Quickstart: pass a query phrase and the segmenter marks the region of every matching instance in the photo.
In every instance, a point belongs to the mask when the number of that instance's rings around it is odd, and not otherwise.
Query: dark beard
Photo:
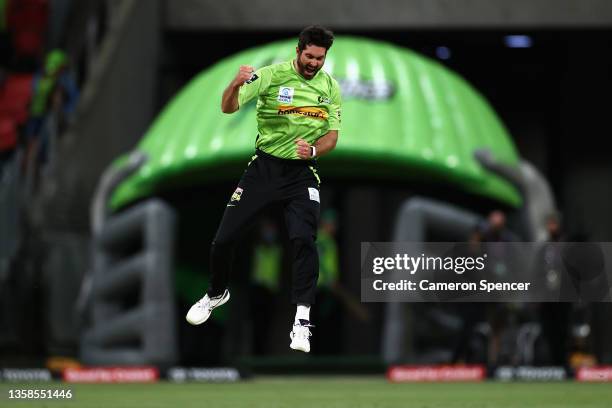
[[[304,78],[309,79],[313,78],[318,72],[321,68],[317,69],[312,72],[310,75],[306,69],[307,65],[306,64],[302,64],[300,60],[298,59],[296,60],[299,72]]]

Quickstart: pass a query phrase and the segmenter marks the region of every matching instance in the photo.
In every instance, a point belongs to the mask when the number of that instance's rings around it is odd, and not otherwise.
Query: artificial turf
[[[152,384],[69,384],[59,383],[17,384],[1,383],[0,407],[48,407],[52,408],[69,407],[73,408],[80,407],[172,408],[239,407],[267,408],[285,407],[290,408],[348,408],[371,407],[382,408],[395,407],[432,408],[558,408],[565,407],[596,408],[612,407],[612,385],[568,382],[542,383],[506,383],[494,382],[472,383],[444,383],[392,384],[380,377],[266,377],[235,383],[218,384],[204,383],[192,383],[178,384],[163,382]],[[8,399],[8,389],[72,389],[72,400],[40,400],[18,401]]]

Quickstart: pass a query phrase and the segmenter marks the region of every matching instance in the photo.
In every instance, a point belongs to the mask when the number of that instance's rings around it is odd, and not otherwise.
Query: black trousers
[[[243,233],[256,219],[257,214],[271,203],[281,203],[293,253],[292,302],[296,304],[313,304],[315,300],[316,283],[318,278],[319,264],[317,249],[315,243],[320,213],[319,182],[315,161],[281,159],[258,150],[249,164],[228,203],[211,247],[211,284],[208,290],[209,297],[221,295],[227,287],[236,244]]]

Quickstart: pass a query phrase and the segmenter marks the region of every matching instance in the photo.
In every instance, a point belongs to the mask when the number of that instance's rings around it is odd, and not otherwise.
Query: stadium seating
[[[8,77],[0,90],[0,117],[9,117],[13,119],[17,125],[22,125],[26,122],[29,113],[28,110],[29,103],[32,96],[32,74],[13,74]]]
[[[13,46],[16,53],[23,56],[36,56],[41,54],[44,46],[44,40],[48,22],[49,6],[47,0],[14,0],[9,3],[7,14],[7,25],[9,29],[13,34]]]
[[[13,150],[17,144],[17,132],[15,122],[11,118],[5,117],[0,117],[0,153]]]

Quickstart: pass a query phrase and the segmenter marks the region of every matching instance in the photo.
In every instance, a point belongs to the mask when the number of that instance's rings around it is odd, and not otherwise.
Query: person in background
[[[483,351],[486,347],[481,338],[477,338],[477,327],[481,324],[487,321],[486,308],[481,303],[473,302],[459,302],[454,305],[454,309],[461,320],[461,327],[457,336],[454,337],[453,351],[451,359],[451,364],[463,364],[486,363],[487,357]],[[479,257],[483,255],[481,230],[477,225],[469,234],[466,255],[475,258]],[[481,344],[476,341],[481,339]]]
[[[570,333],[570,318],[572,306],[570,302],[545,302],[540,304],[540,320],[542,327],[542,335],[549,352],[549,359],[548,364],[559,366],[566,366],[568,362],[568,353]],[[559,214],[555,213],[548,216],[546,222],[546,227],[548,234],[548,239],[542,250],[540,260],[541,271],[539,271],[545,283],[550,289],[555,291],[559,290],[560,281],[561,263],[559,248],[554,244],[564,241],[561,225],[561,218]]]
[[[252,272],[251,305],[253,328],[253,354],[265,354],[266,352],[269,334],[276,301],[279,293],[282,268],[282,262],[283,250],[278,238],[278,229],[275,223],[268,219],[263,219],[261,225],[259,239],[254,248]]]
[[[507,228],[507,222],[505,213],[500,210],[494,210],[488,215],[486,223],[482,224],[480,229],[481,239],[484,242],[513,242],[518,241],[518,237]]]
[[[340,305],[335,291],[339,286],[339,280],[340,276],[338,250],[336,240],[337,222],[336,211],[329,209],[323,212],[321,216],[321,222],[318,229],[317,248],[319,255],[319,278],[317,284],[317,296],[318,300],[313,311],[316,318],[318,328],[328,334],[326,341],[316,344],[314,350],[315,354],[333,354],[339,352],[341,347],[340,314]]]
[[[361,302],[358,296],[346,289],[340,281],[341,276],[340,269],[339,253],[337,241],[338,220],[336,210],[328,209],[322,213],[318,231],[317,248],[319,256],[319,279],[317,285],[317,301],[314,311],[317,321],[317,327],[330,334],[325,342],[317,343],[314,350],[316,354],[336,354],[341,352],[342,344],[342,307],[346,310],[349,316],[364,323],[370,321],[370,312]]]
[[[320,262],[319,269],[319,277],[317,285],[320,288],[330,288],[334,286],[338,283],[339,275],[339,267],[338,250],[336,241],[337,223],[336,211],[329,209],[322,214],[320,226],[318,231],[317,248],[319,255]]]
[[[488,280],[495,281],[506,281],[513,270],[513,266],[516,262],[516,249],[509,243],[519,241],[518,237],[507,227],[506,214],[501,210],[494,210],[489,213],[486,221],[479,226],[479,236],[483,250],[488,256],[485,270]],[[509,347],[507,334],[511,331],[514,324],[515,314],[514,305],[503,303],[486,303],[482,305],[486,311],[487,319],[490,329],[487,360],[489,364],[499,364],[508,362],[513,352]]]
[[[79,92],[73,76],[68,69],[69,63],[67,55],[61,50],[56,49],[49,52],[46,56],[43,69],[35,74],[33,81],[33,94],[30,107],[30,116],[26,128],[26,153],[24,157],[24,168],[32,167],[34,172],[37,171],[39,162],[45,162],[47,157],[47,150],[49,142],[50,133],[45,126],[49,113],[53,113],[56,126],[55,131],[59,133],[65,128],[67,123],[71,121],[79,96]]]

